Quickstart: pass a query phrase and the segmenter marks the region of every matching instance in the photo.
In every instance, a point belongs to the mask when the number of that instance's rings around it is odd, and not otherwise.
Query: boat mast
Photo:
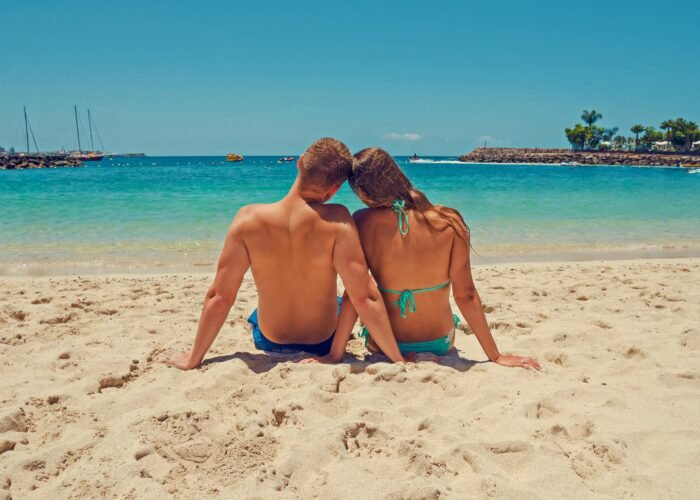
[[[23,107],[24,114],[25,128],[25,133],[26,143],[27,153],[30,153],[29,138],[28,120],[27,116],[26,107],[27,106]]]
[[[91,114],[89,109],[89,107],[87,111],[88,115],[89,129],[90,137],[91,151],[95,151],[94,147],[92,129]]]
[[[75,120],[76,128],[78,144],[78,148],[79,152],[82,152],[81,146],[79,129],[78,122],[77,106],[75,105],[74,104],[74,108]]]

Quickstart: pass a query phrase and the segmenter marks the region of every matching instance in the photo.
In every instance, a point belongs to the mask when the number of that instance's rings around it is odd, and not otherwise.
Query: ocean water
[[[212,270],[227,227],[238,208],[245,204],[275,201],[286,193],[296,174],[295,164],[277,164],[277,157],[249,157],[242,163],[226,163],[222,157],[145,157],[108,159],[79,168],[14,171],[0,171],[0,275]],[[700,175],[690,175],[683,169],[621,167],[570,167],[526,165],[467,165],[448,158],[436,158],[412,165],[406,158],[396,158],[411,180],[435,202],[459,209],[471,228],[476,264],[515,260],[581,259],[611,257],[700,255]],[[352,211],[363,206],[346,185],[332,201],[346,204]]]

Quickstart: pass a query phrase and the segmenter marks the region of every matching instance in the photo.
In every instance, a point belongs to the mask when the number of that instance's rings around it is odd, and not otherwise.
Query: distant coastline
[[[512,148],[501,148],[481,147],[459,157],[460,161],[468,163],[546,164],[593,165],[615,166],[613,165],[666,166],[700,167],[700,153],[652,152],[606,151],[576,151],[568,149]]]
[[[74,167],[83,166],[83,162],[80,159],[74,158],[65,153],[39,153],[31,154],[27,153],[23,154],[19,153],[0,153],[0,170],[30,169],[60,167]]]
[[[63,167],[77,167],[85,165],[82,160],[67,153],[57,152],[59,153],[0,153],[0,170],[14,170]],[[106,158],[120,158],[145,157],[145,153],[110,153],[102,155]]]

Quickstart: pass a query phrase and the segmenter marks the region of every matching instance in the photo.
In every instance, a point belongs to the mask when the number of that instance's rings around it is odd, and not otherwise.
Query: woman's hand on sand
[[[508,367],[518,367],[523,368],[529,370],[534,369],[539,371],[541,368],[540,364],[535,359],[531,358],[505,354],[501,354],[494,362],[497,364]]]
[[[198,365],[198,363],[193,363],[191,359],[191,351],[183,352],[176,352],[171,350],[165,353],[164,358],[160,361],[165,364],[176,367],[181,370],[190,370],[196,368]]]

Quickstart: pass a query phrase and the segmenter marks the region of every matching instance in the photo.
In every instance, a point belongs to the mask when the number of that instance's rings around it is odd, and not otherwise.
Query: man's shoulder
[[[230,232],[236,232],[240,233],[245,231],[250,228],[255,227],[269,210],[269,206],[264,204],[251,204],[240,207],[236,213],[230,226]]]
[[[253,218],[260,217],[264,212],[267,206],[263,204],[248,204],[250,205],[245,205],[239,208],[234,218],[234,222],[245,222]]]
[[[322,219],[329,222],[349,222],[353,220],[349,210],[345,205],[326,203],[319,206],[318,212]]]

